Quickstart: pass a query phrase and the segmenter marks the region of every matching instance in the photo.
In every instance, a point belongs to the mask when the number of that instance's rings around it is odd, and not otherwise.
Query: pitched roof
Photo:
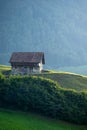
[[[12,63],[16,62],[17,63],[23,63],[21,62],[26,63],[38,63],[42,61],[43,64],[45,64],[44,53],[42,52],[14,52],[11,57],[9,62]]]

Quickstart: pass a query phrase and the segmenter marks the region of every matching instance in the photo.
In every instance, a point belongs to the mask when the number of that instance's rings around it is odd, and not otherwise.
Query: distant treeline
[[[82,124],[86,124],[87,122],[87,92],[78,92],[74,90],[65,89],[60,87],[57,83],[49,79],[42,78],[33,76],[9,76],[7,79],[4,75],[0,74],[0,107],[10,108],[13,109],[17,109],[25,111],[33,111],[49,117],[69,121],[75,123]]]

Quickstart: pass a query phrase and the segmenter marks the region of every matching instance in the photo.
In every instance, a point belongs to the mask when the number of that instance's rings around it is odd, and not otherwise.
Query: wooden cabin
[[[43,64],[45,64],[45,62],[44,53],[42,52],[14,52],[11,57],[9,63],[10,61],[12,69],[11,73],[14,74],[27,74],[36,73],[40,73],[41,72],[43,68]]]

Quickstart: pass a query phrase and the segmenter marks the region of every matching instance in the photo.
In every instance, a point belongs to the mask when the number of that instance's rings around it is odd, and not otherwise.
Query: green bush
[[[1,74],[0,75],[0,106],[3,107],[9,107],[18,109],[26,111],[33,111],[41,113],[41,114],[55,118],[56,118],[69,121],[80,124],[86,124],[87,118],[87,92],[78,92],[74,90],[70,90],[61,88],[57,83],[51,80],[43,78],[38,77],[24,76],[11,76],[7,78]]]

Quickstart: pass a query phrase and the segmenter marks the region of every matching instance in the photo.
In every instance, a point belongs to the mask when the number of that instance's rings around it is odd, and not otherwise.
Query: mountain
[[[46,59],[46,63],[45,67],[49,69],[58,69],[58,67],[73,66],[78,66],[87,65],[87,16],[87,2],[86,0],[80,1],[82,0],[75,1],[77,0],[53,0],[55,1],[49,0],[43,0],[45,1],[37,0],[11,0],[7,1],[3,0],[0,0],[0,64],[8,64],[8,62],[12,52],[29,51],[43,51],[45,54]]]

